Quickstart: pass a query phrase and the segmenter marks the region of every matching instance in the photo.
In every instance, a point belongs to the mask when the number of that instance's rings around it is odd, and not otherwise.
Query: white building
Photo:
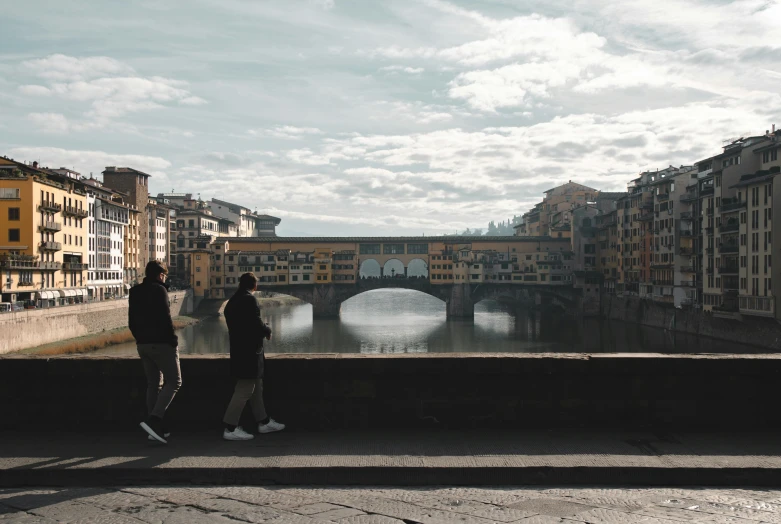
[[[84,180],[87,185],[89,213],[88,220],[88,294],[91,299],[98,300],[126,295],[128,286],[124,284],[124,235],[129,222],[129,209],[114,192],[103,187],[97,179]]]
[[[148,260],[157,260],[164,263],[169,263],[169,257],[170,229],[169,225],[171,208],[159,202],[155,199],[150,199],[147,209],[149,229],[148,233],[149,247]]]
[[[213,198],[208,204],[213,215],[219,217],[226,219],[236,224],[238,228],[237,236],[242,237],[271,236],[275,236],[275,227],[281,222],[280,218],[275,217],[268,215],[259,215],[248,208],[242,206]]]

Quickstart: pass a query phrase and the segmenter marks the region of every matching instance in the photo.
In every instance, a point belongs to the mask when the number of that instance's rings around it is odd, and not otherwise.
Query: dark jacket
[[[229,300],[224,310],[224,316],[229,330],[230,350],[230,362],[231,376],[241,379],[254,379],[263,377],[264,369],[263,338],[271,334],[271,330],[262,320],[260,316],[260,308],[256,299],[250,291],[240,289]]]
[[[129,327],[138,344],[146,344],[157,343],[168,344],[174,347],[178,347],[178,338],[175,334],[172,319],[170,313],[170,307],[167,289],[160,281],[146,277],[142,283],[131,288],[129,294]]]

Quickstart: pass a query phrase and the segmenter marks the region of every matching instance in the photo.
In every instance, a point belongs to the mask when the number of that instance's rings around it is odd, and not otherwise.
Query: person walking
[[[228,302],[224,310],[224,315],[229,331],[230,357],[230,368],[231,376],[236,379],[235,389],[223,419],[224,427],[223,436],[224,440],[239,441],[254,439],[254,435],[247,432],[238,424],[245,405],[249,401],[260,433],[269,433],[283,430],[286,426],[274,420],[267,415],[263,399],[263,383],[265,358],[263,348],[263,339],[271,340],[271,329],[261,320],[259,304],[252,293],[257,289],[257,277],[252,273],[243,273],[239,280],[239,288]]]
[[[145,277],[142,283],[131,288],[129,294],[129,327],[137,343],[137,350],[143,364],[147,382],[146,398],[147,408],[147,418],[139,424],[148,434],[150,439],[166,444],[170,435],[164,421],[166,411],[182,384],[178,347],[178,338],[175,333],[170,311],[166,280],[168,271],[164,265],[157,261],[150,261],[145,267]]]

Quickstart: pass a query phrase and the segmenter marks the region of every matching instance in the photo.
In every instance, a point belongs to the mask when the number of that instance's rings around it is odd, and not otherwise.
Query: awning
[[[85,297],[87,296],[87,289],[83,288],[79,288],[81,289],[76,289],[76,296],[80,296]]]
[[[55,298],[55,294],[51,291],[39,291],[35,293],[35,295],[36,299],[41,300],[48,300],[53,299]]]
[[[130,285],[128,284],[123,284],[123,287],[125,291],[129,291],[130,287]]]

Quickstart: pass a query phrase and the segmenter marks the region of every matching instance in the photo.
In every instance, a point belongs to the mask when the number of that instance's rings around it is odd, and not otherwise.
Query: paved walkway
[[[408,489],[390,488],[271,488],[226,486],[222,487],[110,488],[21,489],[0,489],[0,523],[41,524],[65,523],[164,524],[238,523],[309,524],[339,523],[344,524],[479,524],[502,523],[540,524],[611,523],[674,524],[684,522],[738,524],[781,523],[781,491],[739,489],[729,490],[707,489],[625,489],[539,488],[514,489],[465,487]]]
[[[423,485],[629,485],[650,486],[693,485],[730,486],[761,485],[781,488],[781,439],[775,434],[725,434],[559,431],[534,432],[494,431],[284,432],[258,436],[250,442],[223,442],[220,432],[175,434],[168,446],[150,442],[138,427],[123,433],[113,433],[0,432],[0,487],[12,487],[21,485],[62,486],[194,483],[216,484]]]

